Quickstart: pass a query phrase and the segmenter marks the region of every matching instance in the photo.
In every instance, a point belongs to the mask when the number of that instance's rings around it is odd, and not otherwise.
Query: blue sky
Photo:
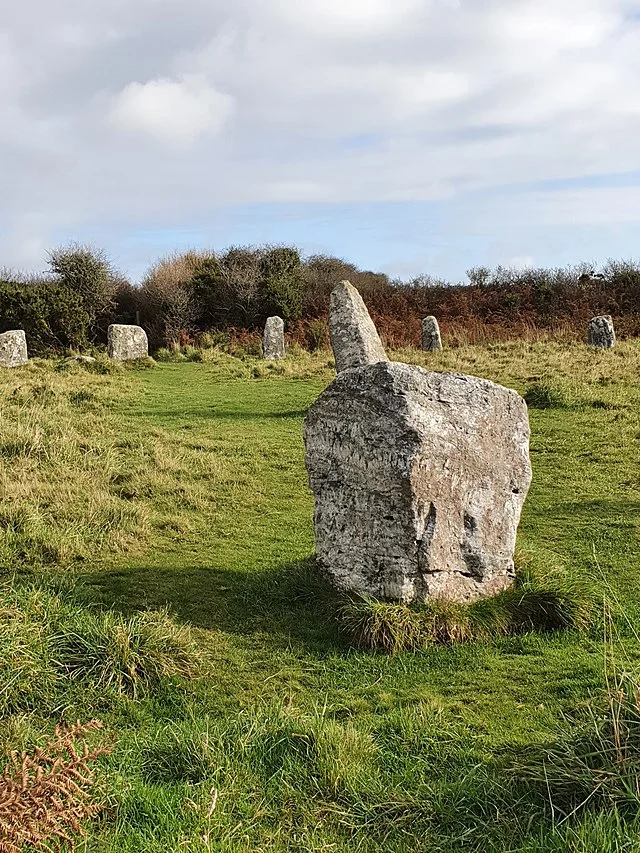
[[[42,270],[48,248],[74,239],[104,248],[119,268],[138,281],[153,261],[174,250],[262,243],[296,244],[306,253],[324,252],[403,279],[422,273],[465,281],[465,270],[476,265],[561,265],[586,260],[598,265],[610,257],[640,259],[640,0],[234,0],[26,0],[3,11],[0,36],[0,267]]]

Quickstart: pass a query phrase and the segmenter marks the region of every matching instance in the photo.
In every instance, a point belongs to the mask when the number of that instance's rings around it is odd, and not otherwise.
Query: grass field
[[[0,373],[0,555],[4,576],[0,594],[0,745],[5,753],[42,742],[58,720],[101,718],[113,740],[113,753],[104,760],[106,807],[78,848],[89,851],[496,851],[640,851],[639,791],[605,797],[601,785],[581,809],[565,796],[573,781],[554,777],[551,762],[546,785],[522,768],[567,746],[601,721],[612,680],[634,670],[639,660],[640,580],[638,526],[640,519],[640,344],[623,341],[611,352],[594,352],[581,345],[513,342],[426,354],[403,350],[396,359],[488,377],[528,395],[534,477],[519,529],[519,550],[538,566],[592,582],[597,600],[589,630],[513,637],[389,655],[352,649],[337,627],[330,595],[313,570],[312,497],[306,486],[301,430],[304,411],[333,376],[327,352],[272,366],[210,352],[204,362],[166,363],[145,370],[47,361]],[[631,781],[640,755],[625,755]]]

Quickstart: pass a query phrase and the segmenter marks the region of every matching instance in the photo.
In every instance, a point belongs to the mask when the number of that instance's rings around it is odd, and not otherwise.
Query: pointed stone
[[[336,372],[340,373],[346,369],[388,360],[377,331],[359,292],[347,281],[342,281],[331,293],[330,299],[329,332],[336,365]]]
[[[601,315],[591,319],[588,326],[588,343],[592,346],[604,349],[611,348],[615,345],[616,339],[611,315]]]
[[[26,336],[24,330],[11,330],[0,334],[0,366],[7,367],[17,367],[27,363],[28,359]]]
[[[338,588],[382,599],[410,601],[448,600],[465,602],[496,594],[510,586],[514,579],[514,552],[518,522],[532,476],[528,450],[530,432],[525,401],[515,392],[483,379],[460,374],[431,372],[415,366],[386,361],[340,373],[311,406],[305,420],[306,464],[314,497],[314,523],[317,557]]]
[[[434,351],[442,349],[442,345],[440,331],[438,322],[435,316],[430,315],[422,319],[422,351]]]
[[[140,326],[123,324],[111,324],[108,328],[108,357],[115,360],[133,360],[148,357],[148,342],[146,332]]]
[[[284,320],[278,316],[268,317],[266,321],[263,334],[263,357],[266,359],[280,359],[285,357]]]

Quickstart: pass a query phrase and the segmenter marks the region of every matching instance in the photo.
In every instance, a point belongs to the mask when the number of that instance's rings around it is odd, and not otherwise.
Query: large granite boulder
[[[314,520],[317,557],[339,588],[389,600],[420,601],[439,599],[465,602],[496,594],[511,585],[514,579],[513,555],[520,513],[532,478],[528,450],[530,432],[525,401],[515,392],[483,379],[459,374],[430,372],[420,367],[392,362],[382,362],[341,372],[308,410],[304,430],[309,483],[315,498]]]
[[[441,336],[438,322],[435,316],[430,315],[422,319],[421,327],[422,335],[421,345],[423,351],[431,351],[442,350]]]
[[[16,367],[27,363],[28,359],[26,336],[24,330],[11,330],[0,334],[0,366],[5,367]]]
[[[604,349],[611,348],[615,345],[616,339],[611,315],[601,315],[591,319],[588,325],[588,343],[592,346]]]
[[[280,359],[285,357],[284,320],[278,316],[268,317],[266,321],[263,334],[263,357],[266,359]]]
[[[329,325],[330,339],[335,359],[337,373],[349,368],[388,360],[377,331],[362,298],[356,288],[347,281],[341,281],[331,293],[330,300]]]
[[[139,325],[111,324],[108,328],[108,354],[109,358],[122,361],[148,357],[148,341],[146,333]]]

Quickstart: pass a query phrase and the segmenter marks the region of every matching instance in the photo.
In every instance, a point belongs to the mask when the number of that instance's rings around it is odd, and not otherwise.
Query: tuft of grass
[[[531,384],[525,391],[524,398],[529,408],[544,409],[560,409],[571,408],[579,404],[579,399],[574,390],[568,382],[557,379],[546,379]]]
[[[15,588],[6,582],[0,589],[0,640],[3,650],[3,659],[0,668],[0,715],[25,711],[44,710],[60,701],[61,694],[77,683],[93,691],[137,698],[158,687],[162,679],[178,676],[188,678],[197,675],[203,661],[203,654],[190,629],[174,621],[166,610],[141,612],[125,617],[115,612],[88,608],[67,594],[62,595],[34,585]]]
[[[468,605],[441,601],[410,605],[400,602],[382,602],[363,596],[352,597],[336,611],[339,627],[353,645],[359,648],[390,653],[421,650],[435,644],[451,644],[475,640],[482,641],[534,632],[550,632],[568,629],[584,629],[589,625],[595,601],[593,590],[584,584],[575,582],[559,571],[540,576],[536,574],[531,562],[521,557],[522,565],[517,573],[515,586],[493,597],[479,600]]]
[[[144,612],[125,618],[111,611],[103,613],[77,612],[50,640],[53,654],[60,669],[71,679],[82,679],[101,689],[136,698],[158,684],[163,677],[179,676],[189,678],[197,673],[202,656],[189,628],[178,624],[164,611]]]

